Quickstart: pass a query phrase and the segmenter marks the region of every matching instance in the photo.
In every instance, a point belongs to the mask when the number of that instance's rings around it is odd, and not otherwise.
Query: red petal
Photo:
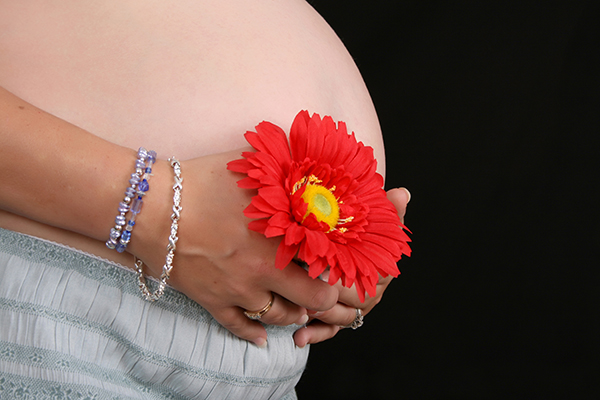
[[[257,208],[255,209],[262,211],[271,215],[275,214],[278,210],[272,206],[269,202],[267,202],[265,198],[259,194],[259,195],[253,197],[251,203],[252,204]]]
[[[317,231],[327,232],[330,228],[328,224],[324,222],[318,221],[314,214],[310,213],[306,217],[302,223],[308,230]]]
[[[283,130],[279,127],[269,122],[263,122],[256,126],[256,128],[258,135],[260,135],[262,143],[264,144],[264,152],[272,155],[285,170],[289,169],[289,166],[291,162],[291,157],[290,150],[287,138]]]
[[[308,137],[306,149],[306,153],[305,157],[310,159],[315,160],[321,161],[320,158],[323,148],[325,133],[325,126],[323,125],[319,115],[315,113],[311,119],[308,123]]]
[[[369,215],[369,223],[374,223],[391,224],[399,226],[403,226],[402,225],[395,209],[392,211],[386,209],[382,209],[378,207],[373,207]]]
[[[274,176],[265,174],[266,175],[261,176],[259,180],[260,180],[260,184],[264,186],[275,186],[280,185],[282,184],[281,180]]]
[[[227,165],[227,169],[236,172],[245,173],[250,169],[254,168],[252,164],[245,159],[237,159],[239,160],[234,160],[230,161]]]
[[[353,136],[343,135],[336,133],[335,138],[338,143],[338,150],[336,154],[334,159],[332,159],[330,165],[335,168],[344,165],[352,159],[356,153],[356,141]]]
[[[256,132],[248,131],[244,135],[249,144],[257,150],[273,156],[282,164],[291,162],[289,147],[286,136],[281,128],[269,122],[263,121],[256,126]]]
[[[391,254],[387,250],[368,242],[363,242],[358,245],[353,246],[354,249],[367,257],[370,261],[368,267],[377,271],[383,276],[391,275],[396,277],[400,274],[395,260],[391,257]]]
[[[287,229],[291,224],[290,218],[289,214],[282,212],[276,212],[268,221],[268,227],[265,231],[265,236],[269,238],[272,237],[281,236],[285,234]]]
[[[338,281],[342,276],[342,272],[339,267],[338,265],[332,264],[330,267],[330,271],[328,283],[331,285],[333,285],[338,282]]]
[[[268,221],[265,219],[261,219],[257,220],[253,220],[248,224],[248,228],[253,231],[263,234],[268,226]]]
[[[324,117],[323,121],[324,125],[325,134],[323,142],[323,148],[321,156],[324,161],[325,159],[327,163],[333,166],[332,162],[335,158],[337,154],[339,144],[338,135],[337,135],[334,121],[330,118]]]
[[[285,212],[276,212],[269,220],[269,225],[274,226],[275,226],[287,229],[293,222],[292,222],[290,214]]]
[[[317,257],[311,250],[307,245],[306,241],[304,240],[301,244],[298,251],[298,257],[309,265],[316,261]]]
[[[401,257],[403,253],[400,244],[403,242],[401,241],[375,234],[364,233],[359,236],[363,243],[370,243],[381,248],[390,253],[390,255],[396,263]]]
[[[355,279],[356,275],[356,269],[355,262],[347,246],[342,245],[337,246],[337,256],[340,266],[344,272],[347,277],[351,279],[352,283]]]
[[[305,238],[305,234],[306,228],[303,227],[293,222],[289,227],[286,232],[285,239],[285,244],[289,246],[298,244]]]
[[[412,251],[409,245],[406,243],[401,242],[399,245],[400,249],[403,254],[407,256],[411,256]]]
[[[359,187],[354,191],[354,195],[363,199],[369,199],[375,197],[380,197],[380,191],[382,191],[384,182],[383,178],[380,174],[376,173],[376,165],[372,165],[371,169],[368,174],[364,174],[356,179],[361,183]]]
[[[247,177],[237,181],[238,188],[239,187],[245,189],[257,189],[261,187],[262,186],[260,182],[252,178],[248,177]]]
[[[363,284],[363,282],[361,278],[359,278],[355,283],[356,288],[358,296],[360,301],[363,302],[365,301],[365,288]]]
[[[270,238],[279,236],[283,236],[285,234],[286,230],[280,227],[274,226],[270,226],[270,225],[265,229],[264,233],[265,237]]]
[[[289,199],[284,189],[280,186],[267,186],[259,189],[259,196],[261,197],[273,207],[277,210],[286,212],[290,210],[290,204]]]
[[[351,160],[345,164],[347,171],[357,178],[365,174],[369,171],[373,171],[376,167],[376,162],[373,155],[373,148],[369,146],[365,146],[361,143],[358,143],[358,150],[355,154],[352,160]]]
[[[258,133],[251,131],[247,131],[244,135],[244,136],[250,145],[255,149],[259,151],[264,151],[265,147]]]
[[[328,266],[326,261],[322,258],[317,258],[314,262],[310,264],[309,269],[309,277],[313,278],[314,279],[318,278],[325,270]]]
[[[284,165],[273,156],[268,154],[259,152],[254,159],[256,162],[256,164],[260,164],[260,169],[266,174],[271,174],[277,177],[281,181],[281,185],[289,171],[289,162],[287,162],[287,165]]]
[[[256,219],[261,218],[265,218],[270,217],[273,213],[266,212],[259,209],[252,203],[250,203],[246,208],[244,211],[244,215],[249,218]]]
[[[376,295],[376,289],[377,281],[373,282],[371,279],[367,278],[368,279],[363,279],[359,282],[362,284],[358,287],[362,286],[361,292],[362,292],[366,291],[369,295],[371,297],[375,297]],[[363,300],[360,301],[364,303],[364,294],[363,296]]]
[[[292,155],[292,159],[298,161],[303,161],[306,157],[306,153],[308,137],[308,122],[310,119],[308,112],[303,110],[297,114],[292,124],[290,131],[290,144]]]
[[[387,239],[391,239],[395,241],[403,241],[410,240],[406,234],[398,225],[389,223],[385,223],[373,222],[369,220],[369,224],[366,229],[368,235],[375,235],[371,240],[377,243],[383,243],[383,241]]]
[[[324,257],[331,252],[330,242],[325,233],[320,231],[313,231],[307,229],[305,234],[306,238],[306,243],[310,248],[312,253],[320,257]],[[335,252],[335,247],[332,251]]]
[[[261,178],[266,175],[266,172],[261,169],[252,167],[252,169],[248,170],[247,174],[248,176],[249,177],[254,179],[258,181],[260,181],[260,177]]]
[[[282,240],[277,249],[275,264],[276,268],[283,270],[287,265],[289,265],[293,258],[296,254],[299,246],[295,245],[289,246],[284,243]]]
[[[362,243],[352,243],[348,245],[348,249],[352,255],[355,260],[355,264],[357,268],[357,279],[361,277],[365,277],[376,273],[373,263],[370,259],[357,249]]]
[[[342,135],[343,136],[350,136],[348,133],[346,123],[342,121],[338,121],[338,126],[337,130],[338,134]],[[352,136],[353,138],[353,135]]]

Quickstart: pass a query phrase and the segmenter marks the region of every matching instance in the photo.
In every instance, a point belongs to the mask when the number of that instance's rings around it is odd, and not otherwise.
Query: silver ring
[[[362,326],[364,322],[364,318],[360,309],[356,307],[356,314],[355,318],[352,323],[346,326],[342,326],[343,329],[347,328],[351,328],[355,330]]]

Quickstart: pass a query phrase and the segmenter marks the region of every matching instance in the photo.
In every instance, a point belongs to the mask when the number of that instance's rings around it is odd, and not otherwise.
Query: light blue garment
[[[296,399],[294,387],[300,378],[307,362],[308,348],[300,349],[293,344],[292,335],[299,326],[281,327],[267,326],[269,347],[261,349],[232,335],[215,321],[208,312],[182,294],[169,288],[158,302],[152,303],[143,300],[139,293],[134,272],[116,264],[58,244],[0,229],[0,399],[26,398],[37,399],[257,399]]]

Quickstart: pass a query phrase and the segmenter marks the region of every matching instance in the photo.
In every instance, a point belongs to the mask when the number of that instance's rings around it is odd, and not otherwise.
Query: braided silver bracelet
[[[138,278],[139,287],[143,298],[148,301],[153,302],[159,299],[163,294],[173,266],[174,253],[176,249],[176,244],[178,240],[178,224],[182,210],[181,203],[182,180],[181,175],[181,169],[179,161],[173,157],[169,160],[174,172],[174,182],[173,189],[174,193],[173,200],[173,212],[171,216],[172,221],[166,259],[159,281],[159,287],[154,293],[150,292],[143,274],[143,261],[135,257],[135,266]]]

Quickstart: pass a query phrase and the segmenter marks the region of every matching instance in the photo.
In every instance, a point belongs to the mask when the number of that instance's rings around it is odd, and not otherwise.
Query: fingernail
[[[406,191],[408,198],[407,203],[409,203],[411,199],[411,194],[409,190],[403,187],[401,188]]]
[[[266,348],[267,346],[267,340],[264,338],[262,337],[258,337],[254,342],[257,347],[262,348]]]
[[[324,312],[322,311],[317,311],[309,310],[307,311],[310,316],[315,317],[321,316]]]
[[[300,325],[304,325],[308,322],[309,318],[310,317],[306,314],[305,313],[298,321],[297,320],[295,324]]]

